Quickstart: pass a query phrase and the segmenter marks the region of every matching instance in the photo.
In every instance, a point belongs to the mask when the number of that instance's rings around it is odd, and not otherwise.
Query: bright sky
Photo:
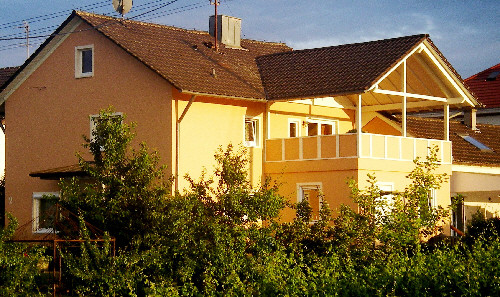
[[[428,33],[433,41],[462,77],[466,78],[480,71],[500,63],[500,2],[496,0],[423,0],[419,1],[391,0],[364,1],[352,0],[220,0],[219,13],[241,18],[244,38],[284,42],[296,49],[320,47],[382,39],[424,33]],[[25,37],[23,20],[27,20],[30,27],[30,36],[42,36],[52,33],[69,15],[72,9],[79,9],[98,13],[115,15],[110,0],[0,0],[0,39],[19,38]],[[134,0],[133,9],[124,17],[191,29],[208,30],[209,15],[213,14],[213,9],[208,0]],[[26,47],[22,46],[25,40],[0,40],[0,67],[21,65],[26,58]],[[34,52],[38,46],[46,38],[32,38],[30,51]],[[141,16],[137,15],[158,9]]]

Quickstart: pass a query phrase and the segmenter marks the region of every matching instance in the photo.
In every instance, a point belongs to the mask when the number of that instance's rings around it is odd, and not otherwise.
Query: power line
[[[24,19],[24,20],[13,21],[1,24],[0,25],[0,29],[15,27],[19,25],[22,21],[27,21],[31,23],[36,22],[41,18],[44,20],[52,19],[58,17],[62,15],[67,15],[68,11],[72,11],[71,9],[67,9],[65,10],[51,13],[43,15],[36,16]],[[98,8],[103,7],[105,3],[109,3],[109,0],[106,0],[95,3],[86,5],[79,8],[77,9],[87,9]]]
[[[136,11],[142,11],[147,9],[151,9],[127,19],[129,20],[138,19],[138,20],[145,21],[158,18],[158,17],[171,15],[203,7],[207,5],[205,1],[202,1],[163,11],[160,9],[164,9],[178,1],[179,0],[172,0],[166,3],[147,6],[156,3],[164,1],[165,0],[154,0],[141,5],[136,6]],[[87,30],[91,30],[103,26],[108,26],[110,22],[114,22],[119,20],[112,20],[114,21],[109,21],[92,28],[76,31],[64,33],[36,35],[30,36],[30,39],[36,39],[45,38],[58,35],[69,34]],[[4,36],[0,36],[0,41],[8,41],[23,40],[27,37],[21,37],[21,33],[17,33]],[[27,45],[25,44],[7,44],[9,45],[0,46],[0,51],[7,50]],[[42,33],[47,32],[52,28],[58,27],[59,25],[52,26],[36,29],[30,32]],[[83,6],[82,8],[91,6],[92,7],[102,7],[103,5],[97,6],[103,2],[109,3],[109,0]],[[58,13],[53,13],[51,14],[30,18],[31,19],[45,17],[45,20],[52,19],[47,17]],[[37,42],[32,46],[41,44],[41,42]],[[171,12],[166,14],[165,12]],[[153,9],[149,8],[153,7]]]

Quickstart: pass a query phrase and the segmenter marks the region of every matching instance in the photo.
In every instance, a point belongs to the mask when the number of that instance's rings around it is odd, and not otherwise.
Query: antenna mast
[[[214,33],[215,45],[215,50],[218,51],[218,13],[217,8],[219,4],[219,0],[213,0],[215,1],[210,0],[210,4],[214,5],[215,15]]]
[[[18,28],[23,28],[25,29],[26,37],[26,45],[27,55],[27,59],[29,58],[30,54],[29,46],[30,48],[29,41],[29,33],[30,27],[27,21],[23,21],[24,25]]]

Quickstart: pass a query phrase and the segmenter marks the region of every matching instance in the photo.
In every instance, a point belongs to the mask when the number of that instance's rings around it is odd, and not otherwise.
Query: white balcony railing
[[[272,139],[266,140],[266,150],[265,154],[266,162],[275,162],[330,159],[349,158],[365,158],[391,160],[412,161],[417,157],[424,158],[428,155],[428,147],[437,146],[439,150],[438,156],[442,164],[451,164],[452,160],[451,147],[451,141],[436,140],[386,135],[363,133],[361,136],[361,145],[358,150],[357,134],[342,134],[319,136],[309,136],[305,137]]]

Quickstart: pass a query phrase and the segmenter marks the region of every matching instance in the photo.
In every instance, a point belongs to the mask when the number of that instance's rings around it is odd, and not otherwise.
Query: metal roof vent
[[[223,15],[217,15],[217,30],[218,40],[222,43],[227,47],[232,48],[241,48],[240,42],[241,38],[241,19],[235,17]],[[215,15],[211,15],[209,21],[210,34],[214,37],[215,27]]]

